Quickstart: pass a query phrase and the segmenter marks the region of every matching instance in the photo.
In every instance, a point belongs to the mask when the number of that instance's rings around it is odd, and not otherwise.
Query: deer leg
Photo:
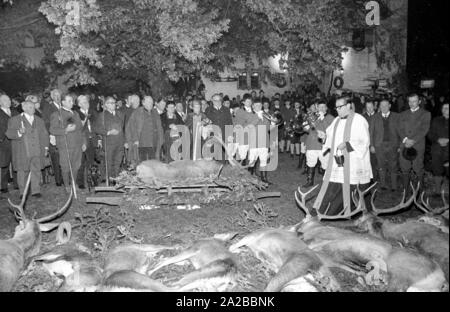
[[[174,287],[182,287],[179,291],[184,291],[196,288],[196,281],[215,278],[223,277],[225,283],[226,276],[231,273],[236,272],[237,268],[233,260],[229,259],[225,259],[223,260],[217,260],[210,263],[202,268],[189,273],[181,279],[173,284]],[[202,282],[202,286],[207,283]]]
[[[308,253],[303,253],[295,255],[286,261],[273,278],[269,282],[264,291],[267,292],[278,292],[282,290],[286,284],[293,280],[306,275],[312,271],[317,271],[322,264],[319,258],[312,252]]]
[[[387,274],[387,267],[386,263],[383,259],[379,258],[372,260],[367,263],[366,266],[367,269],[372,269],[365,277],[365,281],[367,285],[374,285],[378,286],[382,284],[386,284],[387,282],[386,278]]]
[[[163,267],[167,266],[168,265],[178,263],[189,259],[196,255],[197,251],[191,250],[187,250],[185,251],[180,253],[180,254],[173,257],[168,258],[160,262],[157,266],[147,273],[148,276],[150,276]]]

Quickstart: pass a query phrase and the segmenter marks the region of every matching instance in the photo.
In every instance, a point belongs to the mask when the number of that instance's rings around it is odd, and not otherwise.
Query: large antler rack
[[[329,204],[324,214],[319,212],[319,210],[312,207],[306,207],[306,196],[315,190],[319,186],[317,185],[306,193],[302,192],[300,186],[295,194],[296,201],[298,204],[305,212],[308,216],[312,216],[311,215],[310,211],[316,210],[319,221],[324,220],[337,220],[350,219],[354,216],[361,212],[366,212],[366,206],[364,200],[365,195],[373,188],[375,187],[377,183],[375,183],[362,192],[359,186],[359,184],[352,196],[353,201],[356,207],[353,211],[349,210],[343,210],[340,214],[332,216],[327,215],[328,210],[331,204]],[[359,195],[360,198],[356,199],[356,191]]]
[[[421,201],[420,204],[417,200],[417,197],[414,198],[414,202],[418,209],[419,209],[426,214],[437,215],[439,215],[443,213],[447,210],[449,209],[449,204],[445,197],[445,191],[443,190],[442,189],[441,196],[444,206],[439,208],[433,208],[431,207],[429,197],[425,202],[425,192],[422,192],[421,196],[420,197]],[[420,186],[420,182],[417,188],[417,190],[418,190]]]
[[[403,192],[402,198],[401,202],[397,205],[393,207],[384,209],[378,209],[375,204],[375,200],[376,190],[375,191],[372,195],[371,200],[371,204],[373,212],[376,215],[389,214],[397,212],[406,208],[410,207],[415,200],[417,196],[420,187],[420,183],[415,189],[412,183],[410,185],[413,191],[411,197],[406,201],[405,202],[406,196],[406,188]]]

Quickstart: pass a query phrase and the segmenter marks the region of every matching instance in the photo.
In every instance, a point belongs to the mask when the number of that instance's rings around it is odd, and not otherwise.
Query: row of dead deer
[[[320,222],[328,216],[311,217],[305,199],[315,188],[304,194],[299,188],[295,196],[298,204],[307,214],[306,219],[292,227],[261,229],[245,236],[227,248],[226,243],[233,239],[236,234],[226,234],[200,240],[169,258],[162,258],[154,267],[150,267],[157,254],[163,250],[180,249],[180,246],[169,246],[134,244],[119,245],[108,252],[101,263],[94,259],[88,251],[72,244],[58,246],[49,252],[39,255],[41,231],[54,228],[59,224],[43,224],[63,214],[67,209],[72,199],[72,194],[64,206],[52,215],[38,220],[28,220],[23,210],[26,192],[20,205],[11,205],[17,210],[16,217],[21,220],[12,239],[0,242],[0,290],[7,291],[11,289],[28,261],[32,260],[41,262],[51,275],[63,276],[63,283],[59,289],[65,291],[222,291],[231,290],[236,284],[240,267],[236,253],[247,249],[267,267],[276,273],[266,285],[265,291],[338,291],[342,289],[332,269],[339,268],[354,274],[367,285],[386,285],[386,291],[440,291],[448,289],[448,214],[448,204],[437,211],[432,209],[422,195],[420,204],[417,199],[419,187],[413,189],[413,195],[405,201],[405,192],[400,204],[390,209],[377,209],[374,202],[375,191],[372,195],[372,213],[366,209],[364,197],[370,190],[353,192],[352,197],[357,208],[349,214],[329,218],[334,219],[348,218],[362,212],[363,216],[351,224],[359,230],[326,225]],[[163,283],[153,278],[163,267],[190,262],[195,269],[176,281]],[[382,214],[391,213],[407,208],[414,203],[427,215],[398,224],[377,216]]]
[[[314,188],[304,194],[299,188],[295,195],[298,205],[306,212],[307,216],[297,227],[297,232],[299,236],[312,250],[324,254],[345,269],[358,273],[362,271],[357,267],[361,265],[366,266],[368,271],[365,275],[365,280],[368,285],[386,283],[388,291],[439,291],[448,289],[449,236],[448,231],[448,204],[443,193],[444,208],[432,209],[428,201],[424,201],[424,195],[421,196],[421,203],[417,200],[420,184],[415,188],[411,185],[413,192],[409,199],[405,201],[405,190],[401,203],[394,207],[386,209],[377,209],[374,199],[376,192],[372,192],[371,200],[372,212],[365,205],[364,196],[376,185],[363,192],[358,188],[352,195],[356,209],[346,215],[340,215],[338,219],[349,218],[361,212],[363,216],[352,223],[358,231],[353,228],[340,228],[323,224],[320,220],[337,219],[325,215],[311,216],[310,209],[306,204],[306,196],[316,189]],[[378,216],[385,214],[390,214],[410,207],[413,203],[427,215],[409,219],[401,223],[394,223]]]

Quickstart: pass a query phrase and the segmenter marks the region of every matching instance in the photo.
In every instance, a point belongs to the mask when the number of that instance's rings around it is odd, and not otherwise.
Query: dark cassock
[[[361,115],[351,111],[349,115],[343,118],[337,117],[330,126],[326,129],[326,139],[323,148],[324,153],[329,152],[328,164],[319,194],[314,204],[314,208],[322,214],[330,216],[335,216],[340,214],[344,211],[349,212],[355,209],[351,199],[351,192],[355,190],[359,184],[362,191],[367,189],[373,177],[369,149],[370,145],[369,126],[367,120]],[[346,147],[342,152],[336,149],[341,143],[345,143]],[[318,213],[313,210],[311,214],[314,215]]]

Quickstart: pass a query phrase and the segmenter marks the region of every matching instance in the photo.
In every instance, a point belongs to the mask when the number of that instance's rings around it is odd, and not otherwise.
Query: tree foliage
[[[323,73],[339,66],[344,45],[354,20],[358,20],[364,10],[363,2],[350,0],[47,0],[41,4],[39,10],[55,28],[55,32],[59,37],[59,48],[54,56],[59,64],[72,64],[71,84],[92,84],[117,78],[148,81],[154,87],[159,84],[161,88],[170,81],[177,81],[182,75],[201,72],[212,75],[226,67],[232,68],[237,59],[244,59],[251,65],[251,55],[256,55],[258,61],[280,53],[289,56],[286,61],[291,75],[321,77]],[[80,18],[74,23],[73,2],[79,5]]]

